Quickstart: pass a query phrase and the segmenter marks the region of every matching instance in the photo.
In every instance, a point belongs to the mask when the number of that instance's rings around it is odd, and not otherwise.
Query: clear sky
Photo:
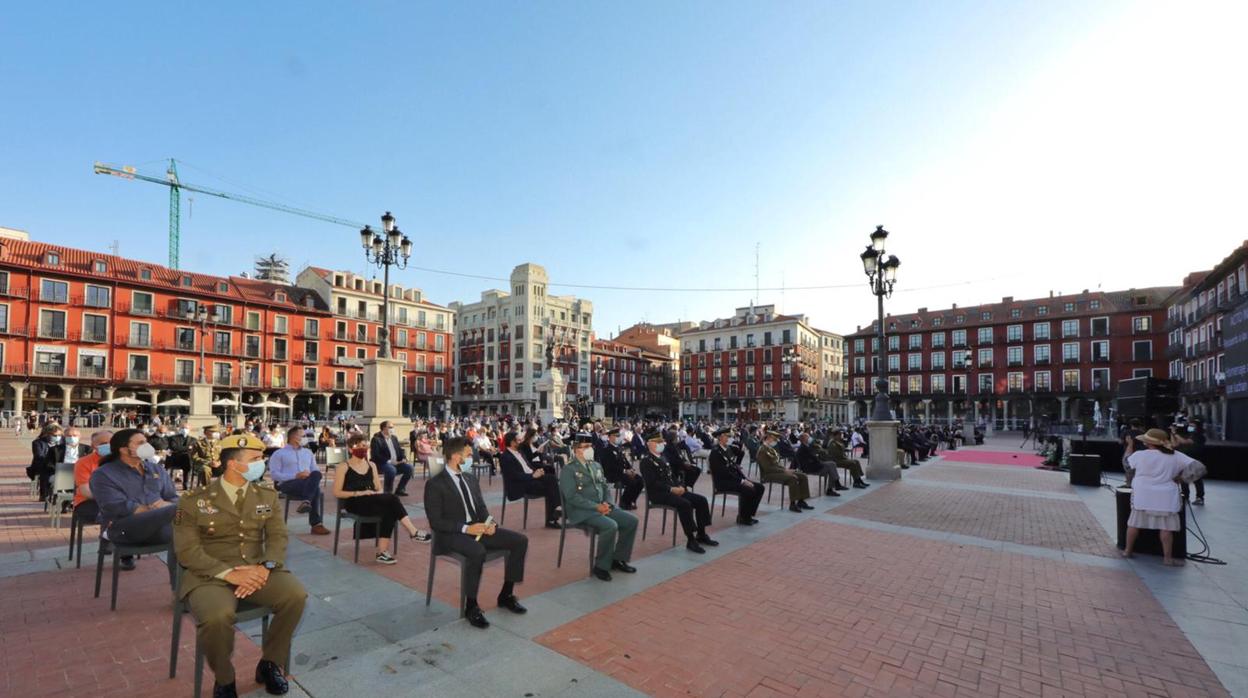
[[[875,314],[857,256],[877,223],[892,231],[891,250],[904,261],[891,308],[900,311],[1089,289],[1178,284],[1186,272],[1211,267],[1248,236],[1248,41],[1248,3],[1050,2],[538,2],[8,3],[0,20],[0,225],[27,229],[35,239],[103,250],[116,239],[123,255],[165,263],[168,195],[163,187],[91,174],[97,160],[163,173],[162,157],[183,160],[182,180],[292,203],[355,220],[373,221],[388,208],[417,245],[413,265],[503,278],[523,260],[546,265],[554,282],[620,286],[749,289],[719,293],[551,289],[592,298],[600,336],[635,322],[722,318],[753,298],[755,245],[760,244],[761,287],[758,301],[805,313],[821,328],[850,332]],[[201,196],[183,204],[182,267],[221,275],[249,270],[255,255],[278,251],[292,261],[365,271],[355,231]],[[483,289],[507,285],[408,269],[396,280],[423,288],[433,301],[476,300]]]

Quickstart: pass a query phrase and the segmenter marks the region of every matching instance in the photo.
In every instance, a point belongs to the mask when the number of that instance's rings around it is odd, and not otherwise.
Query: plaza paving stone
[[[1228,567],[1163,568],[1152,559],[1119,560],[1112,549],[1113,499],[1101,488],[1071,488],[1065,475],[1019,466],[1014,435],[950,453],[906,472],[904,480],[813,502],[819,511],[796,516],[764,502],[758,527],[734,527],[734,499],[712,529],[724,545],[703,556],[691,555],[658,532],[658,511],[652,513],[650,537],[635,550],[639,572],[606,584],[586,578],[585,536],[570,533],[562,570],[553,565],[559,532],[541,529],[540,501],[531,504],[527,580],[518,590],[531,613],[518,617],[492,608],[502,566],[487,567],[481,595],[493,628],[483,632],[469,627],[456,613],[458,569],[441,563],[431,606],[423,604],[429,546],[402,540],[398,566],[375,565],[370,541],[361,546],[361,565],[351,563],[348,531],[337,559],[328,554],[329,538],[308,536],[307,516],[291,513],[288,563],[311,593],[292,651],[292,695],[538,696],[980,696],[1189,696],[1248,695],[1248,583],[1238,570],[1248,563],[1248,545],[1233,533],[1248,514],[1248,487],[1210,482],[1209,505],[1199,516]],[[159,559],[142,560],[138,571],[124,574],[118,612],[91,596],[95,544],[85,545],[87,568],[75,571],[65,558],[66,528],[53,532],[39,506],[30,501],[23,471],[30,442],[0,433],[0,629],[0,696],[190,696],[194,627],[185,620],[178,680],[167,680],[171,599]],[[239,627],[235,660],[244,694],[264,695],[249,677],[260,650],[258,622]],[[491,510],[498,516],[502,480],[484,483]],[[407,504],[414,519],[423,524],[418,476]],[[508,506],[508,524],[519,527],[520,507]],[[697,490],[709,495],[706,475]]]

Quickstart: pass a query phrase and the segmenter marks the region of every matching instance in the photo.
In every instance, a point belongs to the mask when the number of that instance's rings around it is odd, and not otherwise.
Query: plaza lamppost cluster
[[[360,238],[367,262],[382,267],[384,271],[382,311],[382,326],[377,334],[380,346],[378,358],[390,358],[391,353],[389,338],[389,297],[390,293],[389,274],[392,265],[400,269],[406,268],[412,249],[412,243],[396,226],[394,218],[388,210],[381,218],[382,224],[382,233],[376,233],[367,224],[360,232]]]
[[[891,421],[892,417],[888,405],[886,366],[883,358],[885,354],[885,330],[884,299],[892,294],[900,261],[895,255],[886,255],[885,243],[889,234],[881,225],[870,234],[871,243],[860,256],[873,294],[877,297],[878,308],[877,335],[878,348],[873,354],[877,363],[876,390],[871,421]]]
[[[796,372],[798,379],[799,388],[797,392],[799,408],[798,410],[799,418],[801,414],[801,377],[800,352],[794,347],[790,347],[784,351],[781,360],[786,369],[784,385],[791,389],[791,381],[793,373]]]

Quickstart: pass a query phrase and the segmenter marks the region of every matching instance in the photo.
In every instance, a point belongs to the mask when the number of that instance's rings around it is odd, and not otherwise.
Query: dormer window
[[[344,280],[342,275],[334,275],[334,286],[339,287],[344,286]]]
[[[275,300],[278,302],[286,302],[287,298],[285,293],[281,292],[275,292]]]
[[[150,281],[152,278],[152,270],[148,268],[141,268],[140,271],[140,277],[142,280],[146,280]]]
[[[183,275],[181,278],[181,285],[185,287],[192,287],[192,277],[189,275]]]
[[[217,291],[220,293],[228,293],[229,289],[228,283],[224,282],[219,282],[217,285]]]
[[[60,266],[61,260],[59,253],[53,252],[47,252],[45,259],[46,264],[50,266]]]
[[[95,260],[93,263],[93,269],[94,273],[101,274],[107,273],[107,264],[102,260]]]

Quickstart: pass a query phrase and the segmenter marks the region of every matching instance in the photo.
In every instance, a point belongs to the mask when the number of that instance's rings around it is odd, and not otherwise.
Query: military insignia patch
[[[176,525],[182,524],[185,519],[185,511],[180,508],[175,512],[173,523]]]
[[[256,515],[259,516],[269,515],[272,513],[272,509],[271,505],[265,504],[256,505]]]

